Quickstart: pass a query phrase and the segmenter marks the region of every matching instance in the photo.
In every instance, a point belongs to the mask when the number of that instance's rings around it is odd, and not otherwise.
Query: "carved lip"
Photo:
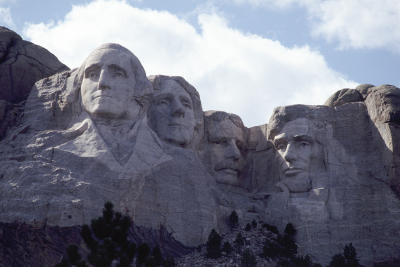
[[[217,172],[221,172],[226,174],[233,175],[237,176],[239,171],[238,169],[232,168],[221,168],[216,170]]]
[[[305,171],[303,170],[305,169],[292,167],[290,168],[288,168],[284,170],[284,174],[287,176],[294,176]]]
[[[185,126],[183,124],[179,123],[169,123],[168,126]]]
[[[107,95],[96,95],[98,96],[94,96],[93,99],[101,98],[105,97],[109,98],[113,98],[111,96]]]

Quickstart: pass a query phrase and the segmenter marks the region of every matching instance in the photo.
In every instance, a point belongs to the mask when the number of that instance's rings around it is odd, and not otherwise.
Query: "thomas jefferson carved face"
[[[135,119],[139,112],[140,107],[134,99],[135,79],[131,64],[129,55],[121,51],[110,48],[95,50],[88,58],[85,64],[84,75],[81,88],[82,107],[91,115],[116,119]]]
[[[150,110],[150,116],[151,126],[162,140],[172,144],[184,147],[191,143],[194,136],[194,132],[196,123],[195,120],[192,100],[189,94],[179,83],[172,79],[163,80],[162,82],[160,90],[155,92],[153,101]]]
[[[212,172],[218,183],[234,185],[239,185],[239,175],[243,168],[243,157],[242,152],[244,149],[244,134],[243,130],[233,123],[228,117],[221,121],[211,121],[206,125],[208,134],[208,140],[206,157],[206,161],[208,161]]]
[[[310,172],[314,161],[323,154],[321,154],[319,143],[317,144],[312,127],[312,123],[307,119],[301,118],[289,122],[284,126],[279,135],[276,135],[273,141],[276,148],[282,159],[281,169],[283,177],[283,182],[291,192],[308,192],[311,188]]]

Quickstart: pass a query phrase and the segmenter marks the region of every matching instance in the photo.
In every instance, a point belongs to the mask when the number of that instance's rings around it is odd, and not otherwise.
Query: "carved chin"
[[[308,176],[309,175],[300,175],[296,177],[290,177],[286,178],[282,181],[288,188],[290,192],[297,193],[307,192],[311,190],[312,186],[311,187],[311,182]]]
[[[192,140],[193,136],[193,132],[192,132],[188,130],[183,127],[168,127],[168,130],[167,135],[164,139],[168,142],[183,146],[187,146]]]
[[[218,171],[217,171],[215,175],[216,175],[216,179],[217,183],[224,184],[232,185],[236,186],[239,185],[238,178],[238,172],[231,169],[223,169]]]

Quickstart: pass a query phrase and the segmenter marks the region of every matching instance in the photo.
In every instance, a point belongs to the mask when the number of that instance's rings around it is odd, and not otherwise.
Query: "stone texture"
[[[98,217],[105,201],[112,201],[116,209],[130,215],[138,226],[146,226],[156,229],[163,227],[185,246],[196,246],[205,242],[212,228],[222,233],[230,231],[226,220],[234,209],[243,223],[262,220],[275,225],[282,231],[287,222],[292,222],[298,230],[299,253],[312,255],[316,261],[325,264],[348,243],[353,243],[363,264],[371,266],[373,262],[384,262],[398,256],[400,251],[400,193],[399,110],[400,89],[387,85],[377,87],[366,84],[353,89],[343,89],[334,94],[323,106],[294,105],[276,108],[268,124],[247,128],[238,116],[220,111],[203,111],[199,92],[182,77],[159,75],[148,78],[139,60],[128,49],[116,44],[104,44],[92,52],[78,69],[64,71],[38,81],[32,89],[25,103],[10,105],[10,99],[0,101],[0,119],[14,126],[7,132],[0,127],[0,172],[0,222],[11,223],[16,221],[38,227],[45,225],[63,227],[80,225]]]
[[[22,39],[18,34],[4,27],[0,27],[0,82],[1,86],[0,95],[0,99],[5,100],[12,103],[16,103],[26,99],[34,83],[43,78],[64,70],[69,69],[59,61],[55,56],[45,49]]]
[[[358,90],[345,88],[346,89],[343,89],[338,91],[329,98],[325,103],[325,105],[332,107],[342,105],[347,103],[363,101],[363,99],[362,95]]]

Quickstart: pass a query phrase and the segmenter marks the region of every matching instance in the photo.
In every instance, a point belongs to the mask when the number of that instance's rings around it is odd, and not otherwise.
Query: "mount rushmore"
[[[183,77],[158,75],[147,77],[139,59],[130,51],[121,45],[109,43],[100,46],[87,56],[79,68],[70,70],[49,53],[45,55],[49,71],[37,76],[33,88],[23,88],[25,93],[18,93],[6,79],[13,80],[4,67],[11,62],[12,53],[2,52],[0,64],[1,98],[0,120],[2,128],[0,144],[0,223],[24,222],[33,225],[73,226],[88,223],[99,215],[105,202],[112,201],[116,209],[130,215],[136,224],[156,228],[163,226],[179,241],[186,246],[196,246],[205,242],[212,228],[221,233],[228,231],[227,219],[234,209],[242,221],[262,220],[282,228],[291,221],[298,230],[297,242],[301,253],[312,255],[318,261],[325,264],[348,243],[353,242],[363,265],[400,256],[400,89],[390,85],[374,86],[365,83],[354,89],[342,89],[330,97],[323,106],[295,105],[275,108],[272,116],[265,125],[247,128],[239,116],[222,111],[203,111],[199,92]],[[16,45],[16,40],[7,42],[3,29],[1,39],[6,52]],[[11,74],[23,81],[22,73],[34,71],[20,66]]]

